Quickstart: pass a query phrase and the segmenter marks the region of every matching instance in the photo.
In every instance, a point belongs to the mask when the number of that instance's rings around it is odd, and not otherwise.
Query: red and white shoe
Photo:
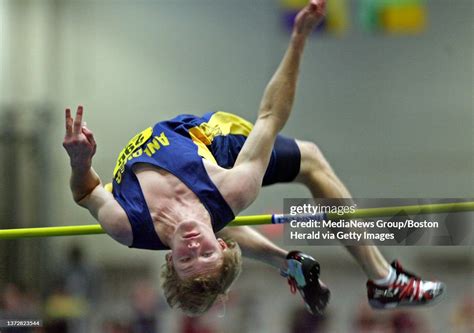
[[[371,279],[367,283],[367,288],[369,303],[374,309],[389,309],[404,306],[416,306],[431,303],[440,298],[446,288],[444,283],[437,281],[426,281],[415,275],[404,270],[398,261],[395,261],[390,264],[396,270],[396,278],[395,282],[387,286],[382,286],[376,285]]]

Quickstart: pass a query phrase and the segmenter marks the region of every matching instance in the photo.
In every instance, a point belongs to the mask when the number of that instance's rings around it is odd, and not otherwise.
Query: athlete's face
[[[216,239],[214,232],[209,226],[195,221],[187,221],[179,224],[174,235],[171,246],[172,250],[171,255],[169,259],[172,263],[179,277],[183,279],[202,274],[211,274],[216,273],[222,264],[223,252],[227,247],[226,243],[221,239]]]

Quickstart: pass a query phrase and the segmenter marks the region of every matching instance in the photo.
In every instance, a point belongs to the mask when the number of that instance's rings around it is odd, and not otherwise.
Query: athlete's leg
[[[405,305],[424,305],[440,298],[445,288],[444,283],[437,281],[430,281],[424,280],[410,272],[405,271],[400,264],[396,261],[389,265],[376,246],[366,244],[361,246],[345,246],[363,268],[369,278],[367,285],[368,299],[372,307],[383,309],[392,308]],[[313,197],[336,198],[350,198],[350,194],[329,165],[316,145],[309,142],[297,141],[301,154],[300,172],[296,180],[306,185],[312,193]]]
[[[351,198],[351,194],[337,176],[317,146],[311,142],[297,140],[297,144],[300,150],[301,156],[301,162],[300,171],[295,181],[302,183],[309,189],[314,198]],[[376,246],[371,245],[369,243],[359,246],[346,246],[347,249],[361,266],[369,278],[373,280],[381,279],[387,276],[389,269],[389,265]]]

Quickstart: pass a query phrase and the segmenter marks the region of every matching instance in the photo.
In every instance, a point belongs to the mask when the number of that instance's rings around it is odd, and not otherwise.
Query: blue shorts
[[[215,113],[206,114],[203,118],[209,121],[204,124],[211,124],[212,130],[206,135],[205,142],[206,147],[212,155],[218,165],[228,169],[233,167],[239,153],[249,133],[252,128],[252,124],[240,117],[226,112],[219,111]],[[301,156],[299,148],[296,143],[295,139],[287,137],[282,135],[278,135],[274,145],[269,163],[263,181],[263,186],[270,185],[275,183],[290,182],[294,180],[300,171]],[[199,135],[202,139],[202,133]]]

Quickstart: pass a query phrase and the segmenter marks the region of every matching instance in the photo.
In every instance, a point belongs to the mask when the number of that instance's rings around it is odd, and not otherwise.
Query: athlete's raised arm
[[[71,114],[71,109],[65,109],[65,117],[66,133],[64,138],[63,145],[69,155],[71,168],[70,186],[74,200],[77,204],[88,209],[109,235],[121,243],[126,245],[130,245],[132,241],[132,237],[131,228],[127,218],[126,214],[114,198],[112,194],[104,189],[102,185],[99,177],[92,167],[92,159],[96,151],[97,146],[92,131],[88,129],[82,120],[83,114],[83,107],[79,106],[74,120]]]
[[[69,108],[65,110],[65,115],[66,133],[64,138],[63,145],[70,158],[71,172],[70,185],[74,200],[79,204],[85,198],[91,193],[93,189],[101,184],[99,177],[92,167],[92,159],[96,151],[97,146],[93,134],[82,121],[83,113],[83,107],[79,106],[74,120],[71,115],[71,111]]]
[[[242,188],[242,200],[237,199],[239,211],[253,202],[259,191],[265,171],[268,165],[275,140],[278,133],[284,126],[288,119],[292,109],[301,59],[306,41],[313,29],[323,18],[325,13],[326,0],[311,0],[309,4],[300,11],[296,17],[289,45],[279,66],[265,89],[261,102],[256,123],[245,143],[226,182],[230,188]]]

